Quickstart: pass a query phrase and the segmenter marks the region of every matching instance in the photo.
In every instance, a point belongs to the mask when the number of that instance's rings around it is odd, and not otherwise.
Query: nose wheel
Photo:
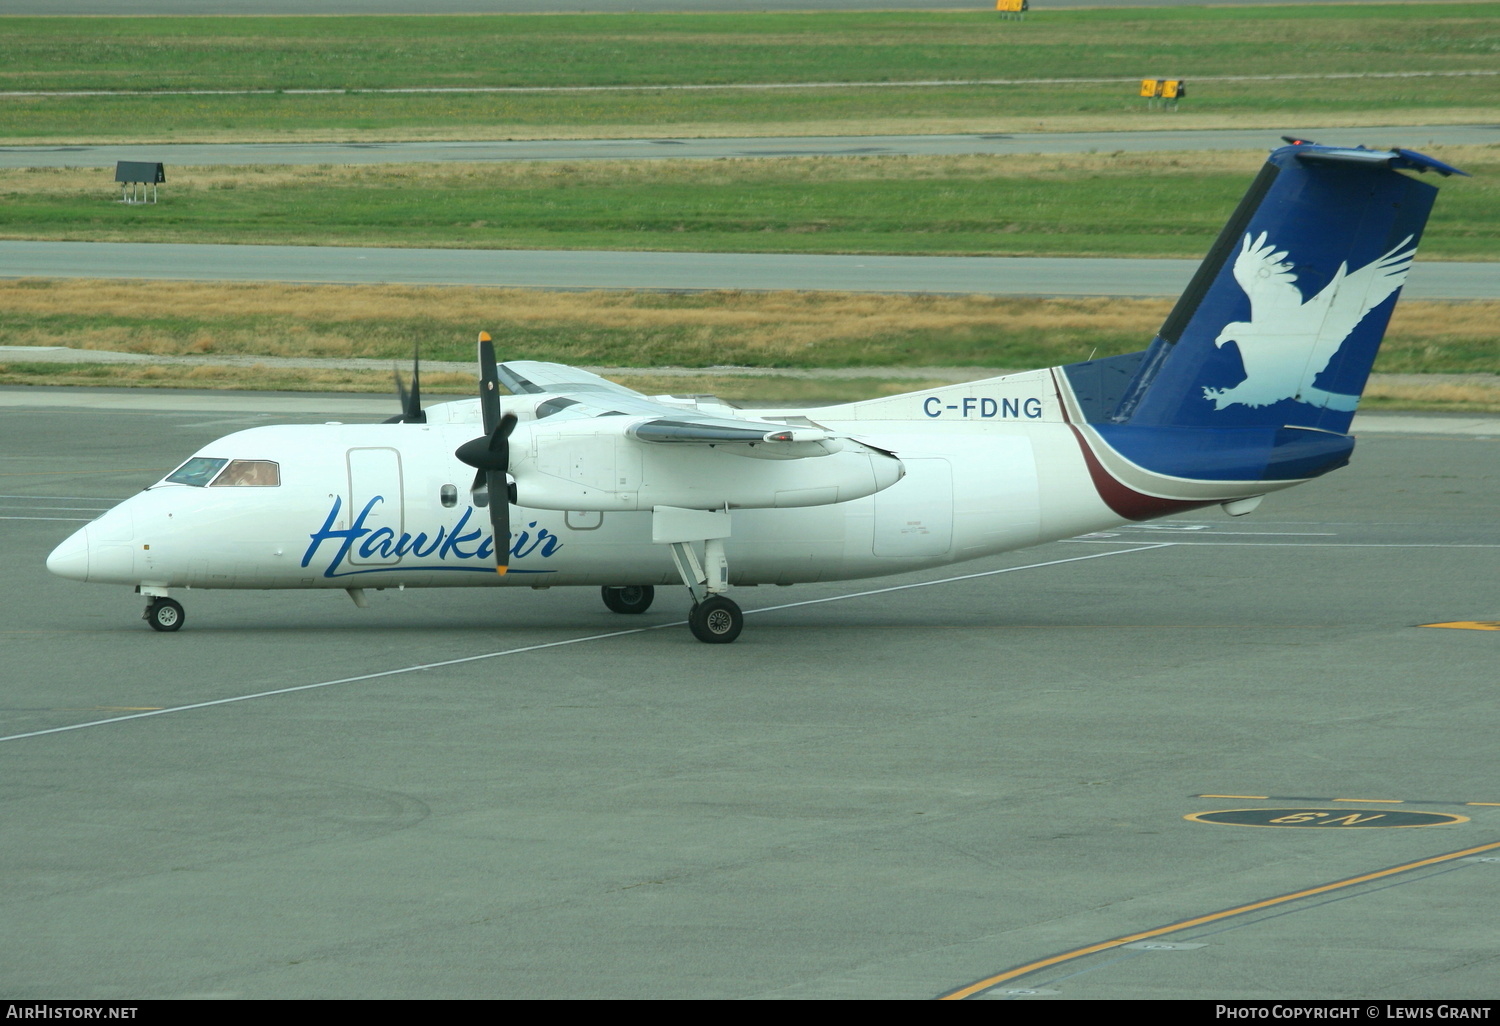
[[[180,629],[185,619],[183,608],[180,603],[170,598],[158,597],[153,599],[147,604],[143,617],[153,630],[161,632],[172,632]]]

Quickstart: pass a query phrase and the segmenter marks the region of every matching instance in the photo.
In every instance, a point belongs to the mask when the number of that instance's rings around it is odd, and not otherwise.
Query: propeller
[[[509,466],[509,437],[518,422],[514,414],[502,414],[498,393],[499,383],[493,344],[487,332],[479,334],[478,355],[480,370],[480,401],[485,435],[467,441],[455,451],[456,458],[477,470],[471,489],[475,505],[488,507],[493,531],[497,573],[504,574],[508,571],[511,497],[506,477]]]
[[[398,370],[394,372],[395,383],[403,413],[387,419],[383,423],[408,423],[425,424],[427,420],[425,412],[421,409],[418,347],[414,345],[412,385],[412,391],[408,394]]]

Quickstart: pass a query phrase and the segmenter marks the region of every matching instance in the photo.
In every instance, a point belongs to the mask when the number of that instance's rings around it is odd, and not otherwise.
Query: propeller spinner
[[[461,445],[455,452],[456,457],[477,470],[471,489],[475,505],[488,507],[493,532],[497,573],[504,574],[508,571],[510,527],[510,498],[507,477],[510,462],[508,439],[518,421],[514,414],[502,414],[498,392],[499,384],[493,345],[489,333],[481,332],[479,336],[478,353],[480,368],[480,401],[485,434]]]

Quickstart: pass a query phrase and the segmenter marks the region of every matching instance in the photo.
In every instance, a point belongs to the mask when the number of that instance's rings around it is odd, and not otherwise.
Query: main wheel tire
[[[152,629],[161,632],[172,632],[180,629],[185,619],[183,608],[180,603],[168,598],[156,598],[147,606],[145,618]]]
[[[738,637],[743,627],[744,620],[743,613],[735,602],[721,596],[714,595],[695,605],[690,612],[689,625],[695,637],[704,643],[725,644],[732,642]]]
[[[606,587],[601,588],[602,599],[608,609],[619,614],[642,614],[651,606],[654,599],[654,587],[647,585],[636,586]]]

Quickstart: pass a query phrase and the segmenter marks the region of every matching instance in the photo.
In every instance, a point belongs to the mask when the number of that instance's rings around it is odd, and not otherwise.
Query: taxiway
[[[1243,150],[1261,154],[1278,144],[1278,132],[1267,129],[1197,130],[933,135],[450,141],[429,142],[130,144],[0,146],[0,168],[114,167],[118,160],[165,163],[174,181],[183,167],[226,166],[540,161],[709,159],[842,156],[1071,154],[1098,152],[1177,152]],[[1382,127],[1297,129],[1300,136],[1331,145],[1394,145],[1423,149],[1460,145],[1486,145],[1500,141],[1500,125],[1420,125]]]
[[[135,595],[49,577],[45,553],[88,517],[157,478],[214,436],[266,422],[376,419],[380,400],[187,396],[93,408],[68,391],[0,390],[0,556],[7,578],[0,738],[2,991],[9,997],[446,997],[931,998],[1088,945],[1446,854],[1468,854],[1023,973],[976,995],[981,999],[1176,997],[1496,998],[1497,961],[1489,912],[1500,880],[1500,794],[1496,787],[1495,631],[1418,626],[1500,617],[1498,422],[1368,418],[1351,467],[1273,498],[1244,521],[1201,513],[932,572],[875,581],[739,591],[749,622],[735,646],[699,646],[679,624],[686,602],[665,588],[644,618],[612,616],[592,591],[415,591],[374,593],[368,610],[330,593],[187,592],[188,628],[162,636],[141,624]],[[1188,821],[1190,813],[1288,805],[1362,819],[1395,808],[1458,816],[1460,823],[1414,829],[1253,828]]]

